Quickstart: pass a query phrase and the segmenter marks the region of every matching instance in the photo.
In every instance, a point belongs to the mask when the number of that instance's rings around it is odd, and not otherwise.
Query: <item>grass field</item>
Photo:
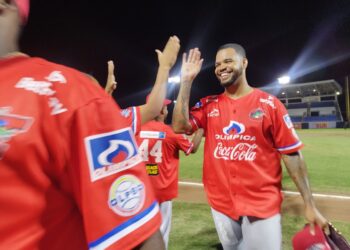
[[[309,177],[313,192],[350,195],[350,130],[338,129],[319,129],[317,130],[297,130],[298,133],[305,146],[302,151],[308,167]],[[178,202],[174,202],[172,231],[171,233],[169,247],[170,250],[190,249],[219,249],[219,243],[208,205],[204,204],[193,204]],[[180,175],[180,180],[187,181],[201,182],[202,173],[203,143],[196,154],[186,157],[181,154]],[[302,217],[298,217],[287,215],[283,215],[282,225],[283,227],[283,249],[292,249],[291,244],[291,237],[304,226],[305,221]],[[333,221],[333,224],[343,233],[346,238],[350,240],[350,223]],[[284,171],[283,178],[283,186],[285,190],[297,190],[283,167]]]
[[[316,129],[314,130],[298,130],[297,132],[304,145],[302,152],[308,167],[309,177],[313,192],[323,193],[350,194],[350,129]],[[180,179],[190,181],[201,182],[202,175],[203,141],[197,153],[186,157],[182,153],[181,157],[180,170]],[[287,190],[296,190],[295,185],[289,177],[284,167],[283,168],[283,187]]]
[[[220,243],[216,233],[214,224],[211,215],[209,206],[205,204],[195,204],[179,202],[174,202],[173,207],[173,218],[169,244],[169,250],[210,250],[221,249],[219,243]],[[282,221],[283,243],[283,249],[286,250],[292,249],[291,244],[291,240],[294,234],[302,228],[305,222],[303,218],[287,215],[283,215]],[[348,239],[350,239],[350,223],[346,223],[333,221],[333,223],[343,234]]]

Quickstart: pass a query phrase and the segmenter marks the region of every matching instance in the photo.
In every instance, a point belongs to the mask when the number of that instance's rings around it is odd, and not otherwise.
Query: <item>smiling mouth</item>
[[[227,72],[219,74],[219,77],[221,81],[225,81],[229,79],[230,79],[231,75],[231,73],[225,73]]]

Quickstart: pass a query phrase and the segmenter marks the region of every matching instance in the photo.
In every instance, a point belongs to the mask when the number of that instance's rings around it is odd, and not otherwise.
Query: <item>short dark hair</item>
[[[240,44],[234,43],[228,43],[226,44],[225,44],[219,47],[217,51],[219,51],[223,49],[231,48],[233,49],[240,55],[244,58],[246,58],[246,52],[244,48]]]

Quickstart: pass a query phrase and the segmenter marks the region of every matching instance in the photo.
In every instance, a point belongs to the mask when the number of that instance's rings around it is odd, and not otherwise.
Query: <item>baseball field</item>
[[[332,212],[327,214],[331,218],[332,222],[343,234],[350,241],[350,208],[349,203],[335,202],[331,199],[326,197],[342,197],[343,200],[350,201],[350,130],[338,129],[319,129],[317,130],[297,130],[298,134],[305,145],[302,152],[308,167],[309,178],[313,193],[318,194],[323,197],[323,203],[330,207]],[[170,237],[169,250],[191,249],[221,249],[219,242],[211,216],[209,207],[205,201],[201,202],[193,202],[193,200],[198,200],[194,189],[194,195],[191,199],[191,188],[186,188],[186,198],[174,200],[172,229]],[[203,142],[197,153],[186,157],[181,154],[180,173],[180,179],[182,182],[201,183],[202,171],[203,147]],[[291,239],[294,234],[302,228],[305,223],[302,212],[293,213],[285,212],[282,219],[283,239],[283,249],[292,249],[291,244]],[[290,191],[296,191],[296,188],[283,166],[283,190]],[[343,214],[343,217],[336,216],[338,212]],[[342,220],[332,218],[346,218]],[[288,203],[284,207],[290,207]],[[322,213],[323,207],[319,207]],[[182,192],[180,188],[180,197]]]

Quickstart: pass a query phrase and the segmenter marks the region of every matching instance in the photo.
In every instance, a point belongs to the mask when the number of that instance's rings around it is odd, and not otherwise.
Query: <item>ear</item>
[[[247,58],[243,58],[243,65],[244,69],[246,69],[248,65],[248,59]]]

